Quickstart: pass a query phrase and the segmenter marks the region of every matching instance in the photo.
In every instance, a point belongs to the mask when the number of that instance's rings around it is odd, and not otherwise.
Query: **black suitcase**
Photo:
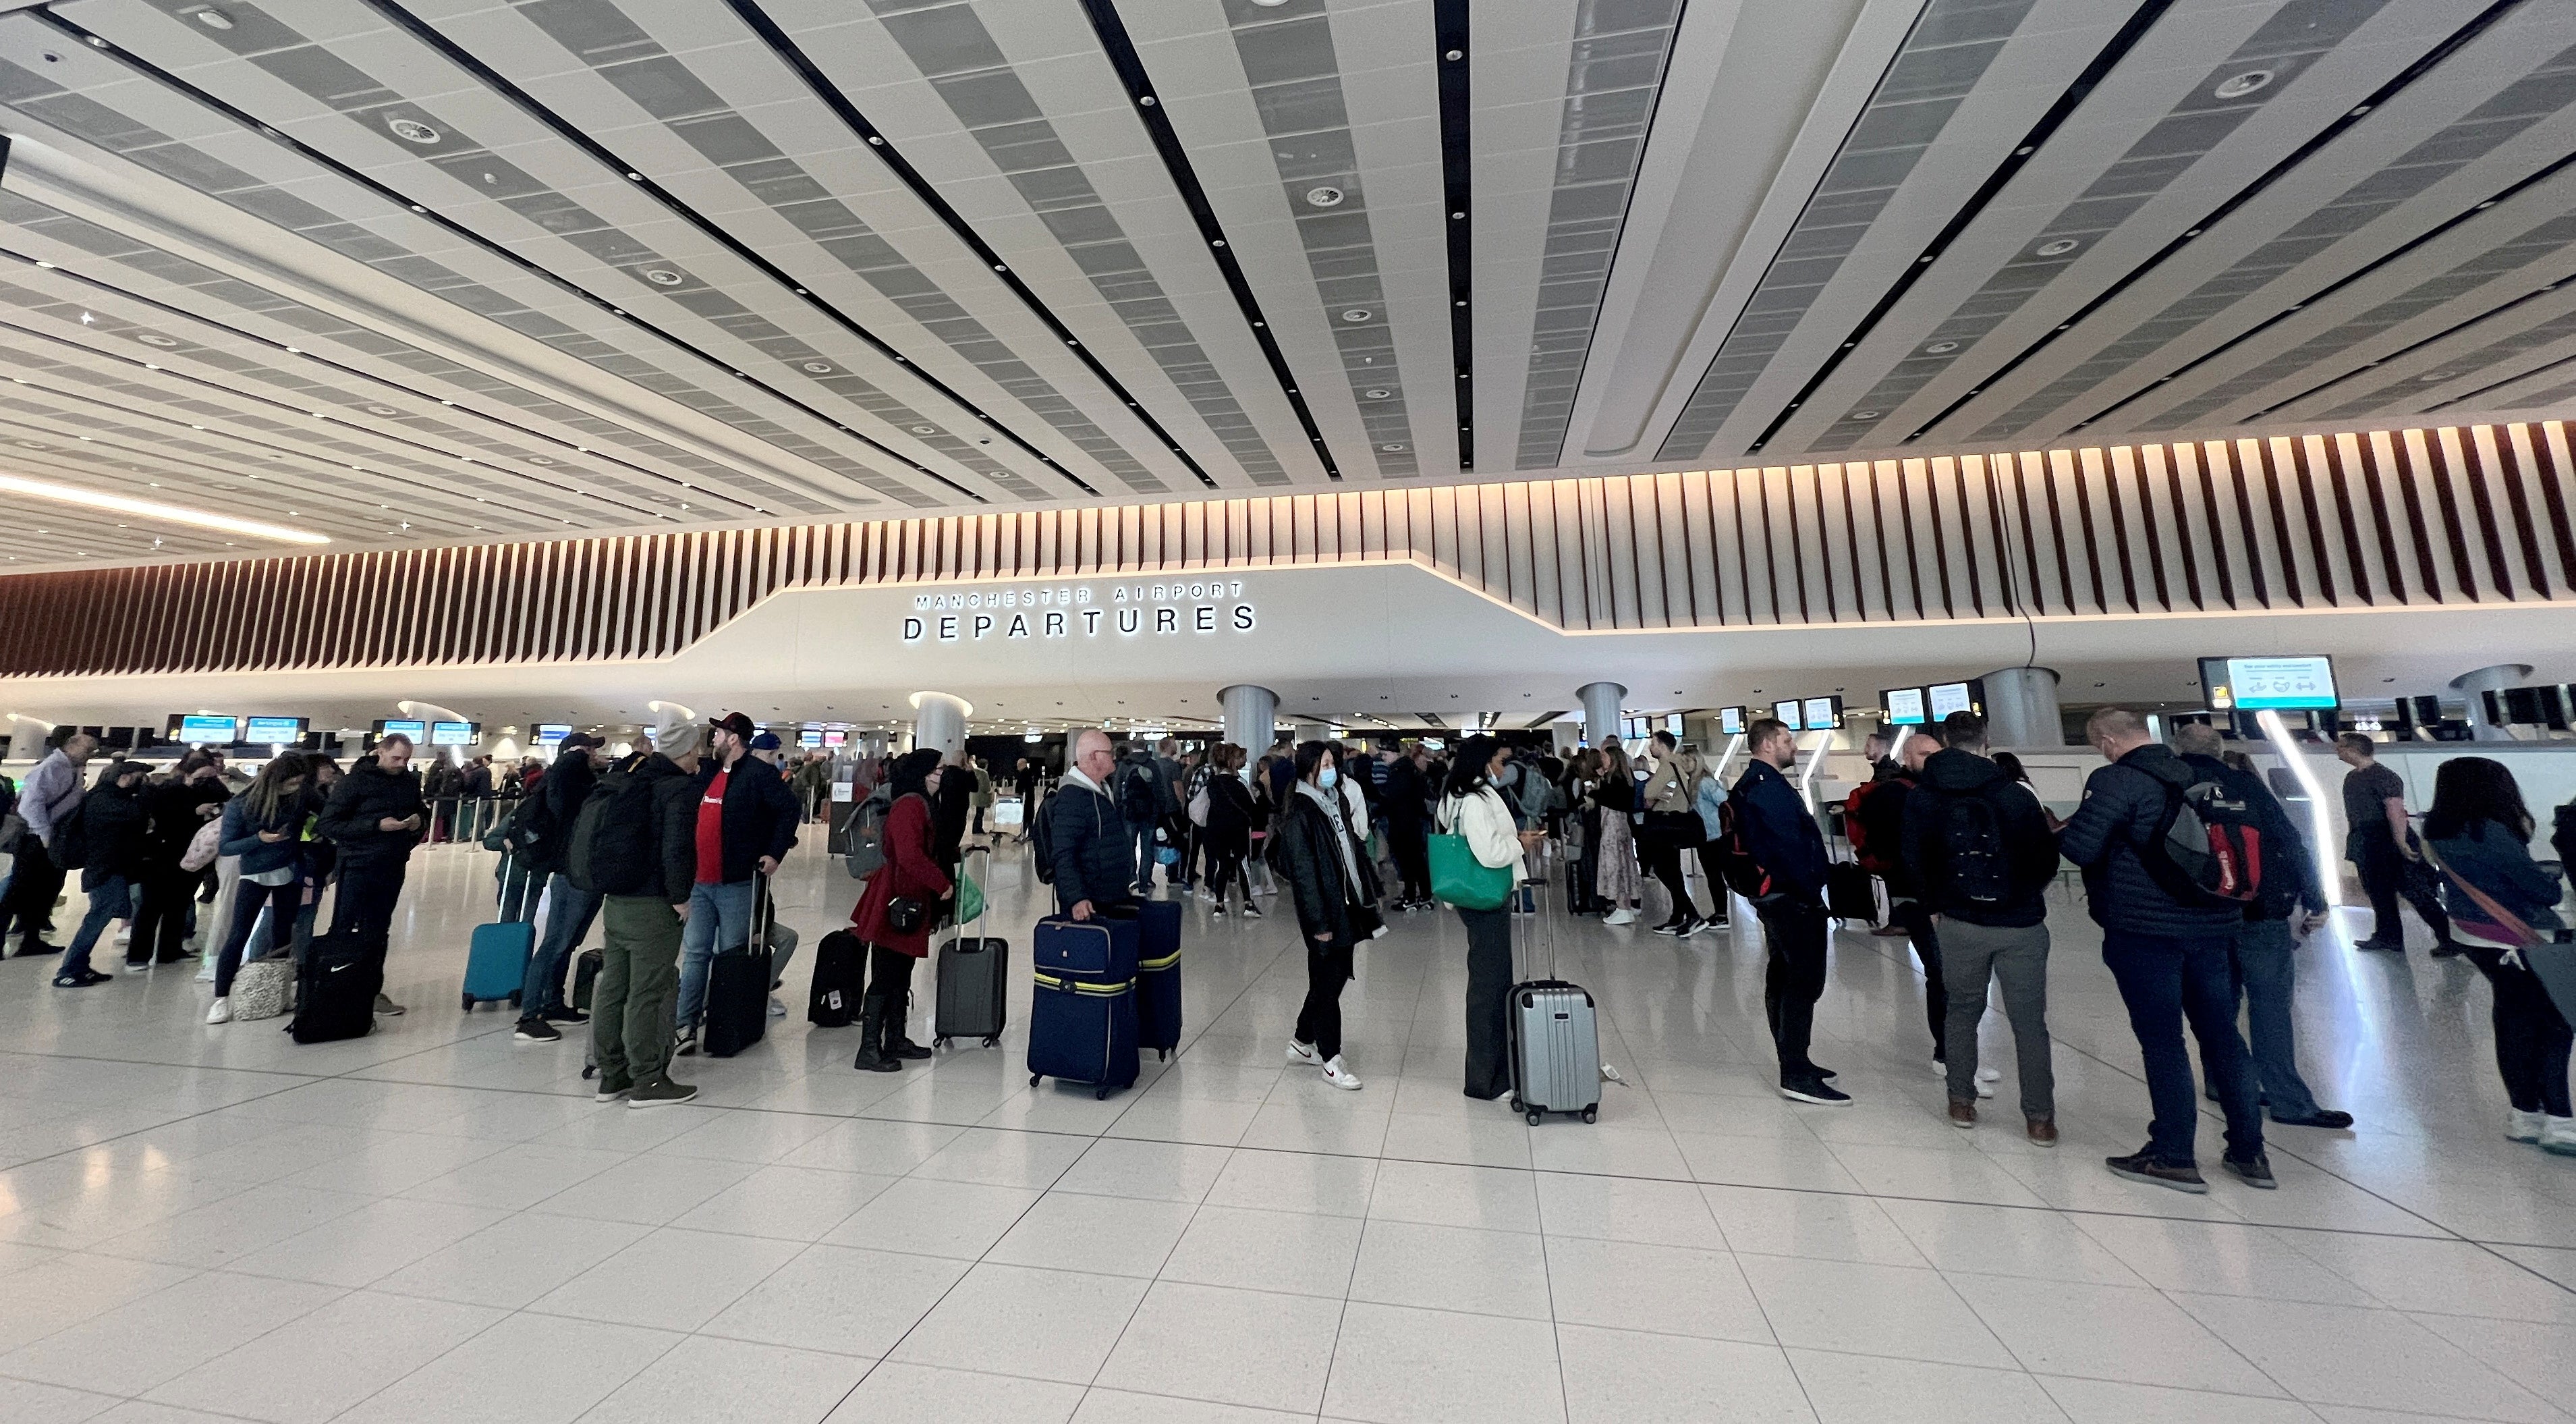
[[[336,1041],[364,1036],[372,1031],[375,1000],[381,988],[382,970],[370,943],[355,934],[331,933],[313,938],[298,977],[297,1009],[287,1028],[298,1044]]]
[[[954,1039],[980,1039],[983,1047],[995,1047],[1007,1021],[1006,1001],[1009,954],[1007,938],[962,936],[941,945],[937,960],[933,1047],[945,1047]]]
[[[1827,912],[1835,918],[1876,926],[1887,922],[1887,907],[1883,883],[1858,863],[1845,861],[1829,864],[1826,886]]]
[[[768,1001],[773,974],[773,957],[767,947],[767,920],[770,912],[765,877],[756,877],[748,940],[742,947],[728,951],[722,948],[710,958],[700,1038],[701,1051],[710,1057],[729,1058],[760,1041],[765,1033]]]
[[[604,952],[597,948],[583,950],[575,956],[569,1006],[576,1011],[588,1012],[594,997],[596,980],[604,962]]]
[[[868,952],[866,944],[846,928],[823,936],[817,945],[809,995],[808,1021],[819,1027],[844,1027],[856,1022]]]

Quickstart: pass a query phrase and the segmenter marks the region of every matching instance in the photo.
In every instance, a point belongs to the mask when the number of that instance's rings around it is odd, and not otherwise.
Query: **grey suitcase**
[[[1580,986],[1554,978],[1552,926],[1549,935],[1549,976],[1516,983],[1510,991],[1510,1055],[1514,1083],[1513,1108],[1534,1126],[1548,1113],[1576,1113],[1588,1124],[1597,1119],[1602,1077],[1595,1004],[1589,993]],[[1543,914],[1530,920],[1533,926],[1547,922]]]

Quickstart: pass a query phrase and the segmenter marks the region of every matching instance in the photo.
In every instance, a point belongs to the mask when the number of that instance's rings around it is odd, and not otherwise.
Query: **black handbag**
[[[923,896],[893,896],[886,906],[886,925],[892,932],[908,935],[923,931],[930,912],[929,903]]]

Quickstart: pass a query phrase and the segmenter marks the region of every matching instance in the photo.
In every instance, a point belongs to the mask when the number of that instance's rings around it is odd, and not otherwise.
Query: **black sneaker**
[[[1263,918],[1263,912],[1256,906],[1247,902],[1240,912],[1244,918],[1257,920]]]
[[[694,1029],[684,1027],[677,1030],[673,1055],[679,1057],[694,1056],[698,1053],[697,1035]]]
[[[2127,1180],[2156,1185],[2191,1194],[2207,1194],[2207,1183],[2195,1166],[2167,1164],[2158,1160],[2148,1151],[2142,1150],[2129,1156],[2105,1158],[2106,1167],[2113,1175]]]
[[[2442,940],[2432,947],[2429,954],[2434,958],[2451,958],[2460,956],[2465,953],[2465,946],[2453,940]]]
[[[697,1086],[675,1082],[665,1074],[646,1082],[636,1084],[627,1094],[628,1108],[641,1109],[684,1103],[698,1096]]]
[[[2355,1119],[2349,1112],[2320,1108],[2307,1117],[2285,1117],[2275,1114],[2271,1120],[2276,1124],[2338,1130],[2347,1129],[2353,1126]]]
[[[562,1034],[540,1017],[527,1017],[518,1021],[514,1031],[514,1040],[521,1042],[555,1042],[561,1040]]]
[[[38,957],[58,955],[63,952],[62,946],[49,944],[39,939],[27,939],[22,941],[16,957]]]
[[[54,987],[67,988],[87,987],[110,981],[114,976],[91,969],[72,973],[59,974],[52,980]]]
[[[2403,941],[2393,941],[2373,938],[2354,941],[2354,949],[2362,951],[2403,953]]]
[[[1211,914],[1213,918],[1223,918],[1227,917],[1228,912],[1222,904],[1214,906],[1211,910]]]
[[[1682,936],[1689,932],[1689,922],[1677,919],[1667,921],[1654,927],[1652,933],[1668,936]]]
[[[561,1007],[544,1010],[539,1017],[550,1023],[563,1023],[584,1024],[590,1022],[590,1015],[583,1011]]]
[[[614,1081],[604,1078],[598,1082],[594,1096],[594,1101],[600,1103],[609,1103],[626,1098],[632,1090],[632,1083],[622,1078]]]
[[[1825,1082],[1821,1076],[1792,1079],[1784,1078],[1778,1087],[1783,1098],[1810,1104],[1832,1106],[1847,1105],[1853,1101],[1851,1097]]]
[[[2277,1188],[2277,1182],[2269,1166],[2267,1154],[2258,1152],[2252,1159],[2245,1161],[2229,1158],[2222,1158],[2223,1165],[2247,1185],[2260,1190],[2272,1190]]]

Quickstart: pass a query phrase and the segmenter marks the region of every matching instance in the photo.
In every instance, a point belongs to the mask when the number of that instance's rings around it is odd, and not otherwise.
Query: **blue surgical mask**
[[[1337,786],[1338,774],[1336,769],[1328,766],[1322,769],[1319,778],[1319,785],[1323,788],[1329,790]]]

